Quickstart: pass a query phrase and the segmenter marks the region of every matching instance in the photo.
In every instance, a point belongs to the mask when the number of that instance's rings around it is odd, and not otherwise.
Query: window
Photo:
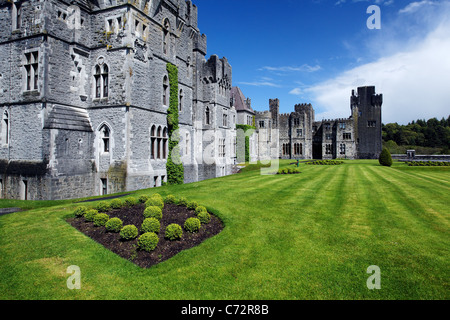
[[[351,140],[351,133],[343,133],[343,139],[346,140]]]
[[[332,135],[328,133],[326,135],[326,140],[331,140],[332,139]]]
[[[22,180],[21,195],[22,200],[28,200],[28,181],[26,180]]]
[[[167,76],[164,76],[163,83],[163,105],[168,106],[169,90],[169,81]]]
[[[209,107],[206,107],[205,114],[205,123],[209,125],[210,123],[210,111]]]
[[[344,144],[340,144],[340,153],[341,155],[345,155],[346,151],[346,145]]]
[[[30,52],[25,54],[25,58],[26,60],[24,65],[26,73],[26,91],[37,90],[38,88],[38,73],[39,59],[39,55],[38,51],[33,51],[35,52]]]
[[[157,159],[161,159],[161,154],[162,138],[162,128],[160,127],[158,127],[157,134]]]
[[[290,155],[291,153],[291,145],[289,144],[283,144],[283,150],[282,154],[285,155]]]
[[[108,97],[109,77],[109,69],[107,65],[105,64],[100,65],[96,65],[95,68],[94,80],[95,84],[95,98],[106,98]]]
[[[229,115],[225,114],[226,110],[224,110],[223,119],[223,127],[227,127],[228,125],[228,116]]]
[[[166,128],[165,127],[163,131],[162,146],[162,157],[163,159],[167,159],[168,158],[167,154],[168,146],[168,129]]]
[[[107,125],[103,125],[100,130],[101,136],[101,149],[103,153],[106,153],[110,152],[110,130],[108,126]]]
[[[103,195],[107,195],[108,193],[107,183],[107,179],[100,179],[101,181],[101,194]]]
[[[328,130],[326,131],[331,130],[331,125],[328,123],[327,122],[324,126],[325,130]]]
[[[332,145],[331,144],[327,144],[326,147],[326,154],[332,154]]]
[[[179,97],[179,111],[182,111],[184,99],[183,90],[180,90]]]
[[[302,137],[302,129],[297,129],[297,137]]]
[[[189,133],[186,133],[185,143],[186,143],[185,151],[185,155],[189,155],[190,146]]]
[[[155,136],[155,131],[156,127],[154,125],[151,130],[151,159],[167,159],[168,155],[168,129],[166,128],[162,128],[160,125],[156,131],[156,135]]]
[[[294,154],[297,155],[302,155],[302,144],[300,143],[295,143],[294,146]]]
[[[9,143],[9,115],[7,111],[4,111],[2,118],[1,135],[1,137],[3,145],[8,145]]]
[[[166,55],[168,55],[170,50],[170,24],[168,20],[169,19],[165,19],[163,25],[163,53]]]
[[[264,128],[265,126],[265,122],[263,121],[259,121],[259,126],[260,128]]]
[[[294,118],[294,126],[299,126],[300,124],[300,119],[298,118]]]
[[[219,157],[225,157],[225,139],[219,139]]]
[[[21,3],[14,3],[12,9],[12,30],[20,30],[21,27],[22,13]]]
[[[368,127],[376,127],[376,121],[368,121]]]
[[[151,131],[151,140],[150,147],[151,159],[155,159],[155,150],[157,146],[156,143],[157,138],[156,135],[156,127],[154,126],[152,126]]]
[[[341,129],[345,129],[346,127],[346,123],[342,122],[339,123],[339,128]]]

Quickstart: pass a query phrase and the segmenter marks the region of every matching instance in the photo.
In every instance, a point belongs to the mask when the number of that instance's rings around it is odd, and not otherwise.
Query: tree
[[[379,161],[380,165],[384,166],[388,166],[388,167],[392,166],[392,162],[393,163],[391,155],[387,148],[383,148],[381,153],[379,157]]]

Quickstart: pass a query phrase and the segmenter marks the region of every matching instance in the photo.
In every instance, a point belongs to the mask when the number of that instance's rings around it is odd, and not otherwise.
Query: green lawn
[[[392,168],[378,166],[377,161],[349,161],[337,166],[316,166],[300,164],[301,174],[291,175],[260,175],[259,170],[247,170],[241,174],[190,184],[141,191],[136,194],[158,192],[162,195],[172,194],[198,201],[221,218],[226,226],[221,234],[150,269],[142,269],[110,252],[73,228],[65,221],[77,206],[73,201],[36,203],[36,209],[8,215],[0,216],[0,299],[257,299],[449,299],[450,257],[449,209],[450,197],[450,167],[411,167],[395,162]],[[81,290],[69,290],[66,285],[67,268],[72,265],[79,266],[81,271]],[[365,284],[369,275],[366,271],[370,265],[379,265],[381,272],[381,290],[369,290]],[[15,201],[14,206],[29,207]],[[290,161],[283,161],[282,165],[287,166]]]

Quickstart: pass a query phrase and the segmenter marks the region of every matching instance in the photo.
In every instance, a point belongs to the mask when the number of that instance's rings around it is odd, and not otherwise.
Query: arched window
[[[151,143],[150,147],[151,153],[151,159],[155,159],[155,148],[157,147],[156,142],[157,139],[156,134],[156,127],[153,125],[151,129]]]
[[[2,118],[1,135],[3,145],[8,145],[9,143],[9,115],[7,111],[4,111]]]
[[[162,145],[162,149],[163,159],[167,159],[168,143],[168,132],[167,128],[164,128],[163,132]]]
[[[101,96],[101,75],[100,66],[97,65],[95,68],[95,73],[94,77],[95,81],[95,96],[96,98],[100,98]]]
[[[103,97],[108,97],[108,83],[109,69],[107,65],[105,64],[103,67],[102,77],[103,83]]]
[[[295,143],[294,146],[294,154],[297,155],[302,155],[303,153],[302,151],[303,147],[301,143]]]
[[[206,124],[210,124],[210,111],[209,107],[206,107],[205,116],[205,122]]]
[[[183,91],[181,88],[179,95],[179,111],[182,111],[184,99]]]
[[[103,64],[102,66],[96,65],[95,68],[94,78],[95,84],[95,97],[98,98],[104,98],[108,97],[109,91],[108,93],[109,81],[109,69],[107,65]]]
[[[163,53],[166,55],[168,55],[170,50],[170,24],[168,19],[165,19],[163,23]]]
[[[169,92],[169,84],[168,77],[166,76],[164,76],[163,83],[163,105],[168,106]]]
[[[157,159],[161,159],[161,155],[162,139],[162,128],[160,127],[158,127],[157,134]]]
[[[110,130],[108,126],[107,125],[103,125],[100,129],[100,138],[101,138],[100,142],[101,146],[100,151],[101,149],[103,153],[107,153],[110,152],[110,138],[111,138],[110,134]]]

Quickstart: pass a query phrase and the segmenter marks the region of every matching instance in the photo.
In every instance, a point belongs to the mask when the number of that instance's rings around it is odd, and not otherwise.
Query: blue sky
[[[383,123],[396,122],[405,124],[412,120],[447,117],[450,113],[450,0],[370,0],[228,0],[224,1],[208,0],[192,0],[199,10],[199,30],[208,36],[208,55],[226,56],[233,68],[233,85],[241,88],[245,96],[252,99],[252,107],[257,111],[268,110],[268,99],[280,98],[280,113],[291,112],[297,103],[312,103],[316,113],[316,119],[346,117],[350,115],[349,98],[352,89],[365,85],[375,85],[377,92],[384,94]],[[381,12],[381,29],[368,29],[367,20],[372,16],[366,12],[370,5],[377,5]]]

